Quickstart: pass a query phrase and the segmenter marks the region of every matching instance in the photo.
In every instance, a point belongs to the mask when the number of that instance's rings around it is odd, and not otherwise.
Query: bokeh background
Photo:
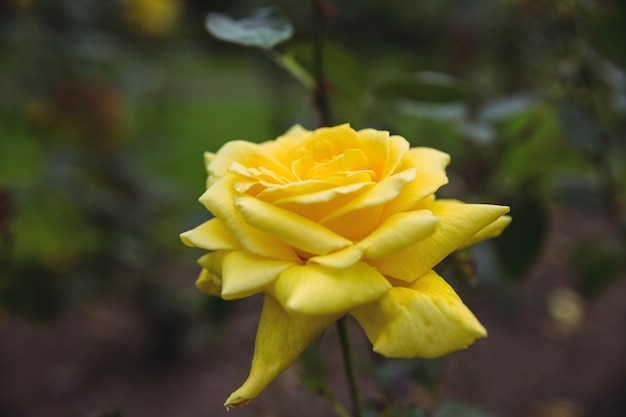
[[[207,13],[219,11],[240,18],[268,2],[245,0],[8,0],[0,4],[0,413],[1,417],[147,416],[221,416],[223,400],[248,374],[261,298],[227,302],[207,297],[194,288],[200,252],[183,247],[177,236],[210,216],[197,201],[206,182],[202,155],[233,139],[271,140],[297,122],[312,130],[319,121],[310,93],[259,50],[214,40],[203,27]],[[351,325],[358,374],[369,416],[616,417],[626,415],[626,152],[626,7],[619,0],[361,1],[324,1],[326,87],[335,123],[389,130],[405,137],[415,146],[431,146],[451,153],[450,182],[439,194],[471,201],[510,205],[514,221],[502,237],[446,259],[439,268],[489,330],[489,337],[464,350],[436,360],[393,361],[374,355],[360,328]],[[322,382],[344,402],[347,396],[334,328],[329,330],[303,357],[247,408],[229,412],[241,417],[333,415]],[[311,71],[312,40],[319,24],[310,1],[276,1],[294,25],[294,37],[275,49]]]

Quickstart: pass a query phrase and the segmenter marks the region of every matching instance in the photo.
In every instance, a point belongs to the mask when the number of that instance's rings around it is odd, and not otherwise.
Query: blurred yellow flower
[[[180,0],[124,0],[126,18],[134,28],[141,32],[151,36],[159,36],[169,33],[174,27],[181,13],[182,4]]]
[[[225,407],[244,406],[296,359],[312,340],[345,314],[351,314],[363,328],[375,351],[385,356],[402,358],[437,357],[468,346],[477,338],[486,336],[486,331],[453,290],[432,268],[456,249],[499,235],[510,221],[507,207],[436,199],[434,193],[447,182],[445,168],[449,162],[449,155],[431,148],[412,148],[404,138],[372,129],[355,131],[348,124],[311,131],[296,126],[275,140],[259,144],[242,141],[227,142],[216,154],[206,152],[207,190],[199,199],[216,218],[180,235],[183,243],[211,251],[199,260],[202,270],[196,286],[204,292],[230,300],[261,293],[265,295],[250,375],[243,385],[226,400]]]

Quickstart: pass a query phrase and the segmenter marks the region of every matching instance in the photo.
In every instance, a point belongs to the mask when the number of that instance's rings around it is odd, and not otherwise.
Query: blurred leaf
[[[428,415],[424,410],[415,406],[409,405],[400,405],[384,411],[378,414],[377,417],[427,417]]]
[[[449,402],[437,408],[437,409],[432,415],[432,417],[492,417],[492,415],[474,406],[466,404]]]
[[[523,94],[492,100],[484,105],[480,112],[480,119],[488,121],[497,121],[504,120],[528,110],[532,107],[537,104],[537,99],[527,94]]]
[[[600,145],[599,140],[601,131],[589,114],[573,104],[568,103],[564,103],[559,106],[558,111],[559,119],[564,136],[567,141],[577,148],[591,154],[597,154],[600,150]]]
[[[385,82],[379,85],[375,91],[378,96],[385,99],[397,99],[402,98],[412,100],[417,102],[433,104],[446,104],[463,102],[467,100],[468,94],[466,86],[462,81],[452,76],[446,74],[431,72],[418,72],[413,74]]]
[[[522,196],[510,201],[512,222],[495,242],[497,252],[503,267],[514,278],[518,280],[522,279],[539,254],[546,235],[548,219],[546,209],[540,200],[520,192]]]
[[[412,100],[405,99],[401,99],[396,102],[396,107],[399,112],[403,114],[416,117],[427,118],[442,120],[456,121],[464,119],[467,113],[467,105],[459,103],[445,104],[433,104],[417,102]]]
[[[264,49],[270,49],[277,45],[289,39],[293,33],[293,28],[287,17],[276,7],[270,6],[254,10],[250,16],[239,20],[235,20],[225,14],[219,13],[212,13],[208,15],[205,22],[205,26],[209,33],[218,39],[237,44],[256,47]]]
[[[467,139],[480,144],[489,144],[493,143],[496,135],[496,131],[492,125],[482,120],[477,120],[473,121],[465,119],[460,119],[457,123],[457,129],[460,136]]]
[[[602,53],[621,65],[626,65],[626,52],[623,41],[626,37],[626,13],[613,13],[609,16],[606,15],[600,16],[589,26],[587,35],[590,40],[592,45]]]
[[[425,387],[431,390],[435,390],[441,381],[443,375],[445,362],[445,358],[437,358],[433,359],[419,359],[415,361],[416,366],[409,372],[409,376],[420,385]]]
[[[597,242],[587,242],[577,245],[571,254],[571,261],[576,270],[576,287],[584,296],[591,297],[595,296],[599,294],[620,277],[620,273],[626,266],[624,256],[624,248],[616,242],[599,241]]]
[[[315,81],[308,71],[303,68],[292,56],[288,55],[278,55],[274,58],[277,63],[294,77],[306,90],[311,91],[317,86]]]

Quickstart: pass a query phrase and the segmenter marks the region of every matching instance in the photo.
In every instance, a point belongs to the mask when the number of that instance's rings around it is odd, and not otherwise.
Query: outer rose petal
[[[508,207],[494,205],[476,204],[468,204],[451,200],[436,200],[427,206],[439,220],[435,233],[416,243],[404,250],[388,257],[368,261],[382,273],[388,276],[409,282],[413,281],[428,271],[479,231],[495,221],[509,211]]]
[[[242,248],[257,254],[271,258],[296,262],[299,259],[292,248],[274,237],[263,232],[247,224],[240,212],[234,207],[235,192],[234,190],[235,178],[229,175],[219,180],[206,190],[204,194],[200,197],[200,202],[219,219],[235,238]]]
[[[400,169],[407,169],[411,167],[417,168],[417,174],[414,181],[404,187],[396,199],[389,202],[386,208],[386,213],[392,214],[409,210],[419,201],[428,196],[434,193],[442,186],[448,183],[448,179],[445,170],[450,161],[450,155],[432,148],[419,147],[409,149],[404,155]]]
[[[312,316],[295,314],[286,312],[273,298],[266,295],[256,338],[254,355],[249,376],[243,385],[229,396],[224,405],[226,408],[243,406],[259,395],[262,390],[294,361],[310,343],[335,321],[339,319],[341,315],[318,315]]]
[[[221,296],[222,284],[222,262],[225,256],[232,252],[224,250],[225,251],[217,251],[209,253],[201,257],[198,262],[203,268],[199,277],[196,282],[196,287],[200,290],[210,295]]]
[[[262,291],[265,287],[276,279],[282,271],[295,264],[293,262],[281,261],[267,258],[245,251],[236,251],[225,256],[222,262],[222,291],[221,295],[223,299],[228,300],[246,297]]]
[[[207,171],[209,175],[207,186],[211,185],[217,180],[225,176],[230,168],[233,162],[239,162],[247,160],[250,156],[260,152],[260,148],[258,144],[240,140],[227,142],[216,154],[205,153],[205,162],[207,166]]]
[[[494,222],[482,229],[469,239],[462,244],[458,249],[464,248],[475,244],[484,240],[493,238],[498,237],[509,224],[513,219],[509,216],[502,216]]]
[[[216,250],[235,250],[240,248],[232,235],[219,219],[214,218],[190,230],[179,235],[183,243],[188,246],[197,247],[211,251]]]
[[[362,242],[366,247],[365,254],[368,258],[373,259],[384,258],[405,248],[433,233],[439,220],[428,210],[419,210],[415,211],[395,214],[388,219],[368,237]]]
[[[388,357],[405,358],[423,357],[432,358],[444,355],[453,351],[465,348],[477,338],[486,336],[486,331],[449,285],[433,271],[429,271],[408,287],[395,287],[381,298],[370,304],[354,309],[351,313],[363,328],[372,344],[374,351]]]
[[[318,315],[344,313],[355,307],[372,301],[380,297],[391,288],[391,283],[373,268],[367,264],[360,262],[347,268],[339,269],[313,264],[302,266],[294,266],[283,271],[276,281],[273,293],[282,306],[291,311],[303,314]]]
[[[344,248],[352,244],[351,241],[306,218],[275,206],[253,197],[244,195],[236,198],[235,203],[237,207],[241,212],[247,223],[290,245],[307,252],[315,254],[323,254]]]

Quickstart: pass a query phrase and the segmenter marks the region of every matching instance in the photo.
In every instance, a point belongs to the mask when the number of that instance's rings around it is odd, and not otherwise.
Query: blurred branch
[[[329,6],[325,0],[312,0],[315,19],[314,60],[314,77],[316,81],[316,87],[314,95],[314,103],[319,116],[319,126],[330,126],[332,123],[332,119],[330,107],[328,99],[328,86],[324,72],[324,47],[326,24]]]

